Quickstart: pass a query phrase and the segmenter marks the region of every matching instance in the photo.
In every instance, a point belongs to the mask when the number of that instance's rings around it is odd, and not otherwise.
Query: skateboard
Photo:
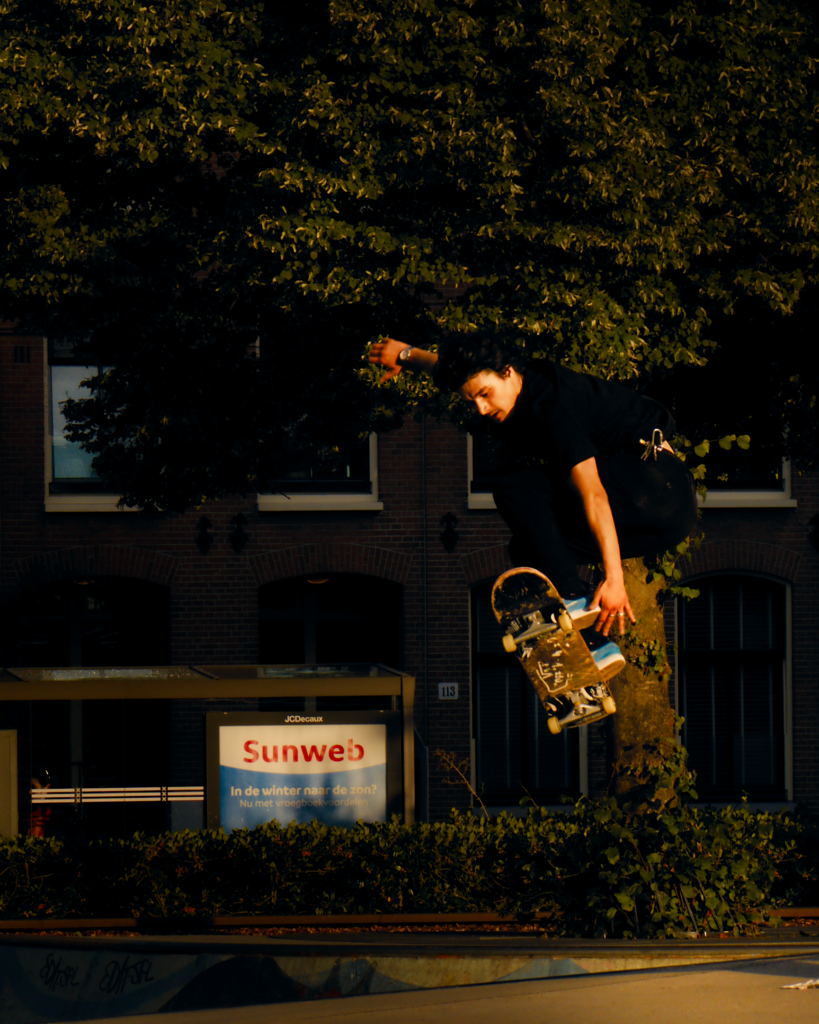
[[[504,633],[503,644],[505,650],[515,655],[550,715],[546,723],[551,733],[557,735],[565,729],[598,721],[617,711],[615,701],[589,650],[577,624],[573,620],[556,589],[545,575],[532,568],[515,568],[501,575],[494,584],[491,596],[492,609]]]

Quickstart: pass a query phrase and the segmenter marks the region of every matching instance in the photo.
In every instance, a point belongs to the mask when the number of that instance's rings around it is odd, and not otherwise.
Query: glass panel
[[[782,586],[749,576],[726,576],[695,582],[701,597],[681,607],[683,647],[680,653],[681,711],[685,720],[682,739],[689,753],[689,763],[698,774],[697,789],[706,799],[736,799],[747,793],[754,799],[782,799],[784,795],[784,592]]]
[[[549,715],[528,681],[524,685],[524,692],[528,694],[525,716],[526,738],[526,784],[533,794],[538,791],[568,792],[573,784],[572,759],[574,752],[571,731],[565,731],[556,737],[549,732],[547,722]]]
[[[0,726],[13,726],[18,730],[20,819],[22,832],[37,828],[37,834],[64,840],[87,841],[93,837],[112,836],[124,838],[138,832],[157,834],[167,830],[169,803],[162,799],[160,788],[169,784],[169,701],[150,699],[113,700],[5,702]],[[51,790],[44,802],[32,802],[31,790]],[[83,803],[75,802],[74,787],[83,787]],[[100,793],[102,787],[120,790],[113,793]],[[146,794],[146,787],[155,787],[155,793]]]
[[[711,786],[716,785],[716,765],[714,759],[714,698],[712,676],[710,667],[684,667],[681,676],[681,711],[684,719],[683,736],[683,743],[689,753],[689,765],[697,771],[699,783]]]
[[[76,681],[95,678],[116,679],[156,679],[201,678],[202,674],[191,668],[183,666],[166,666],[168,667],[134,668],[72,668],[60,669],[14,668],[9,669],[23,681]]]
[[[261,664],[301,664],[305,663],[304,642],[304,629],[302,620],[292,623],[277,621],[266,621],[260,618],[259,627],[259,659]]]
[[[479,668],[476,673],[478,712],[477,772],[478,792],[483,787],[490,791],[508,791],[519,786],[522,764],[519,725],[521,710],[521,690],[517,669],[514,665],[511,670],[506,668]]]
[[[700,596],[683,604],[683,649],[688,650],[708,650],[712,647],[711,630],[711,591],[707,585],[699,586]]]
[[[371,493],[370,440],[368,436],[342,450],[334,446],[324,446],[307,454],[299,450],[295,441],[293,450],[280,453],[267,479],[260,483],[260,492],[292,494],[305,493]]]
[[[771,650],[775,645],[773,603],[770,587],[750,581],[743,586],[743,648],[747,650]]]
[[[210,678],[221,679],[248,679],[285,678],[309,676],[324,677],[336,674],[358,678],[395,678],[401,675],[400,671],[393,671],[384,666],[366,663],[339,665],[308,665],[298,664],[196,666],[198,671]]]
[[[90,397],[90,388],[82,387],[80,382],[96,374],[98,368],[86,366],[59,366],[51,366],[51,399],[53,478],[57,480],[99,479],[91,465],[93,454],[82,450],[77,442],[69,441],[65,436],[66,421],[63,412],[62,404],[67,398],[78,399]]]
[[[472,476],[471,489],[472,493],[491,493],[494,489],[495,480],[506,469],[502,446],[487,434],[477,430],[472,436]]]
[[[398,663],[397,641],[398,623],[392,620],[385,621],[380,617],[374,617],[368,621],[359,613],[350,621],[319,620],[316,624],[316,661],[323,664],[342,662],[361,662],[365,660],[390,665]]]
[[[365,662],[397,665],[400,661],[401,588],[398,584],[362,574],[348,573],[328,574],[288,579],[265,585],[259,590],[259,661],[263,664],[279,664]]]
[[[775,717],[773,703],[774,691],[772,670],[770,666],[745,664],[740,671],[743,721],[742,737],[743,757],[734,781],[743,786],[772,785],[775,781],[775,762],[774,723]]]
[[[739,650],[741,646],[741,590],[734,580],[729,583],[718,581],[713,584],[712,610],[713,632],[712,646],[714,650]]]
[[[744,450],[735,445],[730,450],[725,450],[712,443],[708,457],[705,459],[706,471],[705,483],[709,491],[717,492],[728,491],[765,490],[775,492],[784,490],[781,458],[764,451],[752,444],[750,449]]]
[[[125,577],[99,577],[90,579],[68,581],[27,588],[21,592],[16,608],[16,648],[9,651],[9,660],[23,666],[61,668],[66,666],[163,665],[169,660],[170,614],[168,589],[155,584]]]
[[[475,592],[475,600],[477,604],[477,652],[482,653],[496,654],[503,651],[502,638],[503,633],[491,607],[491,589],[483,588]]]

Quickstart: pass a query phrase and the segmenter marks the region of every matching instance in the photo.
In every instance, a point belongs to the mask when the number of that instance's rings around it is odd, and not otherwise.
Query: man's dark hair
[[[489,370],[500,375],[510,366],[519,372],[523,372],[528,361],[523,352],[511,338],[498,333],[474,332],[475,333],[449,335],[439,346],[438,359],[434,372],[434,382],[440,390],[458,391],[470,377],[482,371]]]

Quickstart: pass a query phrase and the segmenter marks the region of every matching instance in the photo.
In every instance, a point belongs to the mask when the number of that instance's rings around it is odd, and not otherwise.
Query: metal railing
[[[175,801],[202,802],[204,798],[204,786],[181,787],[177,786],[155,786],[153,787],[93,787],[39,788],[30,790],[32,804],[70,804],[142,802],[164,802]]]

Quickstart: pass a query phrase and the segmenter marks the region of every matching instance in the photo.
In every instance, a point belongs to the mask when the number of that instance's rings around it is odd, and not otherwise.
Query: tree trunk
[[[663,612],[659,598],[664,585],[662,581],[653,582],[641,558],[623,561],[626,586],[637,623],[631,627],[620,646],[627,660],[626,667],[610,684],[617,706],[617,713],[609,718],[611,746],[612,791],[617,795],[625,795],[638,781],[641,768],[657,758],[646,747],[658,744],[662,739],[674,737],[674,713],[670,705],[668,687],[670,670],[667,660]],[[638,777],[624,773],[628,765],[637,770]]]

